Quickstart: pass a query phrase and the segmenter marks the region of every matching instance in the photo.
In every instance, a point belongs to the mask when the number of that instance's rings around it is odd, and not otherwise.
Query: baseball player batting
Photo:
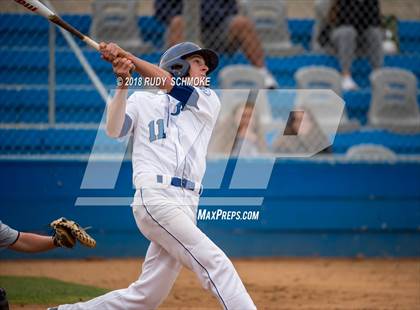
[[[194,78],[194,81],[201,81],[218,66],[218,55],[210,49],[203,49],[191,42],[184,42],[170,48],[163,55],[158,66],[139,59],[112,43],[108,44],[100,43],[100,50],[104,59],[112,63],[113,70],[119,80],[124,81],[130,77],[130,69],[134,66],[143,77],[156,78],[166,81],[159,87],[166,92],[155,93],[136,91],[127,99],[128,91],[124,83],[120,83],[113,98],[108,106],[106,127],[108,135],[115,138],[133,134],[133,180],[136,187],[136,191],[132,207],[134,216],[139,229],[151,242],[147,252],[140,277],[127,288],[114,291],[86,302],[58,306],[59,310],[74,309],[143,309],[148,310],[157,308],[168,295],[182,267],[186,266],[196,274],[204,288],[210,289],[224,309],[250,310],[256,308],[233,265],[224,252],[211,241],[196,225],[196,216],[199,199],[202,190],[201,181],[205,172],[207,147],[220,109],[220,102],[215,92],[200,82],[195,85],[174,85],[172,78]]]

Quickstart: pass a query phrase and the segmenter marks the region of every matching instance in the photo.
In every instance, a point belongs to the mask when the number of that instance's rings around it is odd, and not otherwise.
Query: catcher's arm
[[[20,232],[17,240],[13,244],[9,246],[9,250],[10,249],[21,252],[32,253],[47,251],[52,249],[56,247],[54,243],[53,237],[49,236],[45,236],[31,233]]]

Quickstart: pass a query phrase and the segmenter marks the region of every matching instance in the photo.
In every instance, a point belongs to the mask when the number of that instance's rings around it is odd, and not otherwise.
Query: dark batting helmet
[[[159,67],[169,72],[175,77],[183,77],[187,76],[189,71],[190,65],[185,59],[193,55],[198,55],[202,56],[208,68],[207,74],[209,74],[217,67],[219,60],[218,55],[213,50],[209,49],[202,48],[196,44],[191,42],[184,42],[175,45],[168,49],[161,57]]]

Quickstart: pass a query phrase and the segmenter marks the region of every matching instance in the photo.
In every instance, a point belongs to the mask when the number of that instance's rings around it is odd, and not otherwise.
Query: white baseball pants
[[[233,265],[224,252],[213,243],[196,225],[196,214],[199,196],[192,192],[179,188],[166,185],[156,185],[137,190],[132,206],[135,219],[140,230],[151,242],[147,252],[140,277],[127,288],[114,291],[86,302],[60,306],[59,310],[99,309],[108,310],[120,309],[125,310],[156,309],[168,295],[182,267],[185,266],[196,273],[204,289],[210,289],[224,309],[251,310],[256,308],[239,277]]]

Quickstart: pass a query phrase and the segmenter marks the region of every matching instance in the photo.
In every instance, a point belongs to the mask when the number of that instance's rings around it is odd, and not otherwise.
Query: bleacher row
[[[15,122],[32,123],[48,123],[48,89],[29,88],[20,90],[12,89],[4,89],[0,91],[0,123],[11,123]],[[69,90],[57,90],[55,95],[56,105],[56,121],[59,123],[96,123],[100,122],[105,106],[105,103],[95,89],[90,89],[86,90],[80,89],[73,89]]]
[[[46,84],[48,80],[48,30],[49,24],[43,19],[37,15],[2,14],[0,22],[0,40],[1,44],[0,75],[2,82],[11,80],[13,84]],[[386,57],[384,66],[397,67],[413,70],[420,82],[420,22],[410,21],[399,21],[400,55]],[[323,65],[338,68],[338,63],[335,57],[320,55],[307,54],[283,58],[267,57],[267,65],[282,87],[295,87],[293,76],[294,72],[301,67],[309,65]],[[56,52],[57,84],[91,84],[73,53],[69,50],[67,44],[61,34],[57,32],[56,46],[60,51]],[[139,18],[138,24],[144,41],[152,44],[158,50],[162,49],[165,28],[151,16],[143,16]],[[292,42],[303,46],[309,51],[313,24],[313,20],[299,19],[290,19],[288,23]],[[113,85],[115,81],[109,70],[109,66],[100,59],[95,51],[88,50],[84,53],[105,84]],[[361,87],[369,87],[368,77],[370,67],[365,59],[354,61],[353,67],[354,77]],[[91,17],[87,15],[63,15],[65,20],[77,26],[83,33],[89,33]],[[235,54],[234,57],[223,57],[219,68],[232,63],[246,63],[247,59],[240,54]],[[160,50],[158,52],[141,56],[146,60],[157,63],[160,56]],[[214,78],[212,87],[217,87],[217,82]],[[18,65],[21,70],[14,70]],[[76,41],[82,47],[83,43]],[[217,75],[217,70],[213,76]]]
[[[19,122],[35,124],[48,122],[48,88],[35,88],[15,89],[2,89],[0,92],[0,123],[12,123]],[[101,119],[104,111],[105,103],[95,89],[90,88],[88,89],[57,89],[55,94],[56,114],[56,121],[59,123],[98,123]],[[358,120],[362,125],[366,125],[367,121],[367,115],[371,99],[371,92],[367,89],[361,91],[344,93],[344,99],[346,103],[346,111],[349,118]],[[420,103],[420,93],[417,98]],[[270,104],[274,105],[277,103],[273,102]]]
[[[0,75],[2,83],[17,84],[47,84],[49,55],[48,46],[48,23],[37,15],[1,14],[0,25]],[[410,21],[400,21],[399,26],[399,33],[401,54],[393,56],[385,57],[385,66],[403,68],[413,71],[420,82],[420,22]],[[324,65],[338,69],[338,63],[335,57],[324,55],[308,54],[279,58],[267,56],[267,65],[282,87],[295,87],[293,76],[297,69],[309,65]],[[80,64],[60,33],[58,31],[56,42],[57,50],[56,55],[57,83],[66,85],[79,84],[91,84]],[[146,60],[157,64],[159,59],[164,35],[164,27],[151,16],[144,16],[139,18],[139,26],[144,41],[151,43],[156,47],[157,52],[140,56]],[[292,41],[309,49],[310,40],[312,33],[313,21],[304,19],[298,20],[290,19],[288,23]],[[99,58],[96,51],[86,50],[85,55],[103,82],[109,85],[114,85],[114,78],[110,71],[110,66]],[[370,71],[370,67],[365,59],[354,61],[352,71],[356,80],[361,87],[369,87],[368,75]],[[87,15],[63,15],[65,20],[77,26],[83,33],[89,33],[91,18]],[[231,57],[222,55],[220,68],[231,63],[247,63],[246,57],[238,53]],[[217,87],[217,80],[213,78],[213,87]],[[80,41],[75,40],[79,45],[84,46]],[[217,70],[213,76],[217,76]]]
[[[49,61],[48,38],[48,23],[36,15],[0,14],[0,124],[28,123],[33,124],[48,123],[48,65]],[[57,89],[55,94],[57,123],[100,123],[104,110],[104,103],[94,88],[79,62],[57,30],[56,47],[56,81]],[[89,153],[96,135],[96,129],[0,129],[0,154],[84,154]],[[294,75],[299,68],[311,65],[320,65],[338,68],[338,62],[334,56],[313,54],[309,51],[313,24],[312,20],[300,19],[290,19],[288,23],[292,42],[304,46],[307,50],[304,54],[285,57],[266,57],[267,65],[283,89],[296,87]],[[344,153],[353,145],[363,143],[372,143],[385,145],[397,153],[404,154],[420,154],[420,134],[408,134],[404,135],[375,129],[362,128],[359,132],[339,133],[334,141],[333,152]],[[385,66],[404,68],[416,74],[420,89],[420,22],[412,21],[399,21],[400,54],[385,57]],[[358,91],[343,93],[348,117],[358,119],[361,124],[365,126],[371,98],[371,92],[369,81],[370,66],[364,58],[353,62],[354,79],[362,87]],[[157,48],[156,52],[140,56],[146,60],[157,64],[161,53],[165,29],[153,17],[142,16],[138,22],[143,39]],[[101,60],[97,52],[83,48],[84,54],[103,83],[109,86],[115,85],[115,79],[109,64]],[[233,55],[221,55],[221,64],[212,76],[212,87],[218,88],[217,76],[221,68],[230,64],[246,64],[247,60],[240,52]],[[89,33],[91,18],[87,15],[63,15],[64,19],[78,27],[82,32]],[[114,147],[110,145],[103,145],[102,151],[110,151]],[[83,47],[83,43],[77,42]]]
[[[48,32],[49,24],[42,18],[36,15],[22,14],[1,14],[0,25],[0,40],[2,47],[33,47],[44,48],[48,46]],[[398,25],[401,53],[405,54],[410,53],[420,53],[420,23],[416,21],[399,21]],[[138,20],[138,24],[143,40],[150,43],[157,48],[162,48],[164,44],[164,39],[165,27],[152,16],[140,16]],[[288,19],[288,27],[293,43],[302,44],[306,50],[310,50],[310,44],[314,22],[312,19]],[[83,33],[89,33],[91,22],[91,16],[87,15],[72,14],[70,15],[62,15],[63,19],[73,25],[77,25],[77,28]],[[56,44],[60,47],[66,47],[67,45],[61,34],[58,34]],[[82,47],[83,43],[78,42]]]
[[[15,154],[30,155],[65,154],[90,154],[97,135],[97,129],[2,129],[0,132],[0,155],[17,155]],[[350,133],[340,133],[336,136],[332,147],[335,154],[342,154],[348,151],[351,146],[359,144],[375,144],[384,145],[393,151],[398,154],[420,154],[420,135],[401,135],[381,130],[369,130]],[[98,154],[105,154],[121,152],[121,146],[115,140],[109,139],[100,139],[100,142],[96,145],[95,150]]]
[[[35,85],[48,84],[48,76],[49,50],[11,50],[1,49],[0,54],[0,75],[1,83],[29,85]],[[312,54],[305,54],[279,58],[275,57],[266,57],[266,63],[282,88],[292,88],[296,86],[293,75],[299,68],[311,65],[327,66],[338,69],[338,63],[336,58],[328,55]],[[56,85],[73,85],[77,86],[84,85],[92,85],[90,80],[72,51],[68,50],[55,52],[56,66]],[[397,67],[412,71],[417,77],[420,88],[420,54],[385,56],[384,65],[388,67]],[[102,60],[96,51],[86,50],[84,54],[102,82],[106,85],[115,85],[115,79],[110,65]],[[370,87],[368,77],[371,70],[366,59],[358,59],[353,62],[352,70],[355,79],[362,88]],[[232,58],[222,54],[219,67],[212,75],[212,87],[218,88],[217,75],[222,67],[231,64],[246,64],[248,60],[241,54],[235,54]],[[160,52],[141,55],[142,59],[155,63],[159,62]]]

